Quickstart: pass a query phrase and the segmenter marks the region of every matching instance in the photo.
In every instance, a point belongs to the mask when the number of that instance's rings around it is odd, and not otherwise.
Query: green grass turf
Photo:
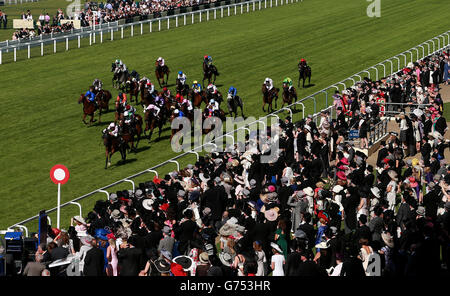
[[[13,19],[21,19],[21,15],[29,10],[30,10],[34,21],[38,21],[40,13],[48,13],[51,18],[56,14],[58,9],[62,9],[65,11],[66,7],[72,2],[68,2],[65,0],[41,0],[38,2],[32,2],[14,5],[7,4],[4,6],[0,6],[0,10],[6,13],[8,18],[7,28],[5,29],[3,28],[3,24],[1,24],[0,35],[0,41],[11,40],[13,32],[17,29],[13,29]]]
[[[314,1],[306,0],[304,2],[180,28],[173,30],[130,38],[82,48],[6,64],[0,66],[1,103],[3,107],[0,186],[0,229],[36,214],[41,210],[56,207],[56,187],[49,178],[49,170],[54,164],[63,163],[70,169],[71,177],[67,184],[62,186],[62,202],[67,201],[159,163],[176,155],[170,148],[167,129],[163,134],[166,139],[148,144],[144,139],[140,144],[140,153],[128,155],[129,162],[118,166],[119,155],[113,155],[111,168],[104,170],[104,148],[101,141],[101,130],[114,118],[112,113],[103,116],[103,125],[87,127],[81,122],[82,108],[77,102],[80,93],[85,92],[96,76],[104,81],[104,88],[118,94],[111,86],[110,64],[117,58],[122,59],[129,68],[154,78],[154,60],[162,55],[173,72],[169,82],[174,83],[176,70],[186,71],[189,82],[201,78],[202,55],[211,55],[221,74],[216,82],[223,93],[233,84],[244,99],[245,115],[262,116],[260,88],[265,77],[271,77],[278,88],[286,75],[296,80],[298,75],[296,67],[299,57],[305,57],[312,67],[314,87],[299,90],[299,97],[304,97],[365,68],[405,50],[447,30],[450,24],[450,19],[440,12],[450,10],[450,2],[423,0],[382,2],[381,19],[366,17],[367,1],[343,0],[338,2],[331,0]],[[70,215],[78,214],[75,205],[62,210],[62,226],[67,225]],[[101,193],[82,201],[85,215],[96,199],[105,198]],[[181,164],[193,163],[195,156],[185,157]],[[159,171],[161,175],[176,166],[171,164]],[[153,178],[150,174],[135,180],[140,182]],[[126,183],[111,190],[117,190],[131,187]],[[319,98],[317,110],[325,104],[323,98]],[[312,112],[312,104],[307,104],[307,114]],[[56,222],[55,215],[51,215],[52,223]]]

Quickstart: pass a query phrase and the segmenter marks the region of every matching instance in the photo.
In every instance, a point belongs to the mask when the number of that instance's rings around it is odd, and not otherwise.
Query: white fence
[[[292,112],[291,108],[295,105],[301,105],[304,111],[306,104],[312,101],[314,113],[312,115],[317,124],[320,112],[317,112],[317,98],[325,99],[326,109],[330,111],[332,116],[333,109],[328,103],[328,98],[329,92],[337,90],[341,91],[353,85],[362,80],[365,74],[370,78],[377,80],[382,77],[399,72],[410,62],[419,60],[445,49],[450,50],[450,30],[442,34],[439,35],[397,55],[359,72],[345,79],[300,100],[286,107],[273,112],[236,130],[227,133],[217,138],[229,137],[233,138],[233,143],[235,133],[241,129],[249,129],[250,126],[260,123],[272,116],[279,118],[279,113],[288,111],[292,118]],[[61,205],[62,208],[72,205],[77,205],[82,214],[81,205],[77,202],[88,197],[104,194],[108,197],[109,193],[105,190],[107,189],[126,182],[131,184],[133,191],[136,186],[132,179],[142,175],[150,173],[158,175],[157,169],[169,164],[176,165],[177,170],[181,168],[179,160],[188,155],[196,155],[198,160],[200,151],[208,145],[218,146],[212,142],[208,142],[191,150],[180,154],[155,166],[147,169],[81,196],[74,199]],[[7,229],[11,229],[15,227],[25,229],[26,233],[28,230],[24,224],[39,218],[39,214],[12,225]],[[46,211],[49,213],[56,211],[56,207]],[[383,76],[379,75],[379,71],[383,66]],[[419,57],[412,58],[415,51]],[[442,36],[447,36],[447,39],[441,40]],[[411,54],[408,60],[405,54]],[[428,50],[425,55],[425,46]],[[305,115],[303,111],[302,115],[303,119]],[[435,41],[438,41],[435,48]],[[357,76],[359,80],[354,80]],[[378,134],[378,139],[382,136]],[[346,83],[351,82],[348,86]],[[433,49],[431,52],[431,45]]]
[[[31,48],[36,47],[41,47],[40,56],[44,56],[44,45],[53,45],[53,53],[57,53],[57,43],[65,42],[65,51],[70,50],[69,41],[77,40],[77,44],[72,47],[77,48],[81,48],[81,39],[85,38],[89,38],[89,45],[106,41],[112,41],[116,38],[124,39],[127,28],[129,31],[129,37],[163,30],[167,27],[167,30],[186,25],[193,24],[197,21],[202,22],[239,14],[249,13],[253,11],[289,4],[290,3],[299,2],[299,0],[252,0],[250,1],[237,3],[173,15],[126,24],[120,25],[110,25],[107,23],[100,26],[87,27],[87,29],[82,29],[65,33],[61,36],[52,35],[40,36],[31,40],[8,41],[0,42],[0,64],[3,64],[3,53],[13,52],[13,56],[12,60],[16,62],[18,57],[17,53],[21,50],[27,50],[27,59],[31,58]],[[120,33],[120,37],[114,36]]]
[[[32,2],[39,2],[39,0],[0,0],[0,3],[3,3],[5,6],[6,4],[11,5],[20,4]]]

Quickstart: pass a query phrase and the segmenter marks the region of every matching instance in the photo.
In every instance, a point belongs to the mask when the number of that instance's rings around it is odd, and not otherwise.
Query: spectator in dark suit
[[[128,241],[124,241],[120,246],[120,249],[117,254],[118,258],[119,274],[121,276],[138,276],[140,271],[144,269],[146,263],[144,257],[140,248],[135,248],[134,242],[131,237]]]
[[[92,242],[92,246],[93,246],[86,254],[84,261],[84,265],[83,274],[86,276],[103,276],[105,275],[105,271],[104,267],[105,263],[103,251],[97,247],[97,241],[94,239]]]
[[[194,237],[194,233],[196,233],[198,228],[197,224],[193,220],[194,218],[192,209],[187,209],[184,213],[184,218],[180,224],[180,225],[175,224],[174,226],[175,238],[179,241],[178,250],[180,254],[184,254],[187,250],[191,241],[192,241]]]

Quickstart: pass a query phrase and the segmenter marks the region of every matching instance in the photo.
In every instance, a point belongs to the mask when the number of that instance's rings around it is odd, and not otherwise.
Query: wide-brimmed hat
[[[118,201],[118,197],[116,193],[111,193],[109,197],[109,199],[111,202],[115,202]]]
[[[372,194],[377,198],[380,198],[380,189],[377,187],[373,187],[370,189]]]
[[[235,229],[233,225],[229,223],[225,223],[219,230],[219,234],[223,236],[229,236],[235,234]]]
[[[423,206],[419,206],[417,210],[416,211],[417,215],[424,216],[425,216],[425,208]]]
[[[256,183],[257,183],[255,179],[251,179],[249,182],[250,187],[252,188],[256,187]]]
[[[144,197],[144,194],[142,190],[141,189],[137,189],[135,193],[135,196],[138,200]]]
[[[86,222],[83,217],[79,216],[74,216],[74,217],[73,219],[83,224],[86,224]]]
[[[345,165],[349,165],[349,162],[347,158],[343,157],[340,161],[341,162]]]
[[[172,254],[168,251],[164,249],[160,251],[162,252],[161,253],[162,257],[163,257],[169,260],[172,260]]]
[[[86,236],[84,236],[80,238],[80,241],[83,245],[90,246],[92,241],[95,238],[89,235]]]
[[[199,256],[199,261],[204,264],[208,263],[209,261],[209,256],[207,252],[202,252]]]
[[[337,175],[338,179],[345,181],[347,180],[347,177],[343,171],[339,171],[338,173],[337,171],[336,177]]]
[[[231,255],[230,254],[225,252],[222,252],[219,254],[219,258],[224,265],[227,266],[231,266],[233,260]]]
[[[238,175],[236,175],[234,179],[236,182],[242,185],[243,185],[245,184],[244,179],[242,176]]]
[[[144,199],[142,202],[142,207],[143,205],[144,209],[148,210],[152,210],[152,206],[154,202],[153,199]]]
[[[273,242],[271,242],[270,246],[281,254],[283,253],[283,252],[280,246],[277,244]]]
[[[182,266],[184,271],[186,272],[190,271],[195,267],[194,262],[192,258],[188,256],[182,255],[181,255],[174,258],[173,261],[174,262],[181,265]]]
[[[311,197],[314,196],[314,191],[311,187],[307,187],[303,189],[303,191],[306,195]]]
[[[278,217],[278,213],[275,211],[271,209],[266,211],[265,211],[264,215],[267,220],[270,221],[275,221]]]
[[[170,234],[171,232],[171,230],[169,226],[165,225],[163,228],[162,232],[166,234]]]
[[[337,194],[338,193],[340,192],[345,188],[340,185],[337,185],[333,187],[332,192]]]
[[[120,211],[118,209],[114,209],[116,210],[113,210],[111,214],[111,218],[115,219],[116,220],[120,219],[121,215],[120,216]]]
[[[396,171],[392,170],[388,171],[388,174],[390,178],[396,181],[398,180],[397,175],[398,175]]]
[[[381,236],[384,242],[388,247],[393,248],[394,246],[394,242],[393,238],[391,234],[387,232],[382,232]]]
[[[411,177],[408,179],[410,183],[411,188],[412,187],[417,187],[418,185],[418,183],[417,183],[415,178],[413,177]]]
[[[166,261],[162,259],[159,259],[155,261],[154,264],[158,272],[163,273],[168,273],[170,270],[170,264]]]
[[[329,242],[325,241],[321,241],[320,243],[315,245],[315,248],[324,249],[326,249],[330,247]]]

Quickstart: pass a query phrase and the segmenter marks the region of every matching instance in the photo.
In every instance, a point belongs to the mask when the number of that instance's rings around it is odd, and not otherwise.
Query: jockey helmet
[[[306,60],[302,58],[301,61],[302,62],[306,62]]]
[[[125,117],[129,115],[129,112],[127,111],[125,111],[124,114]]]
[[[208,56],[208,59],[211,59],[211,56]]]
[[[179,112],[179,110],[177,109],[173,112],[176,114],[180,113]]]
[[[265,80],[265,82],[267,82],[271,80],[267,77]]]
[[[113,122],[111,122],[108,128],[111,129],[115,128],[115,123]]]
[[[123,93],[121,92],[119,92],[118,95],[118,97],[122,97]]]
[[[162,60],[162,57],[159,57],[158,60]]]
[[[204,59],[208,59],[208,57],[210,56],[206,55],[205,54]]]
[[[164,87],[163,90],[165,92],[168,90],[167,87]]]
[[[176,96],[177,99],[181,97],[182,96],[178,93]]]
[[[231,86],[228,91],[229,92],[231,92],[235,90],[236,89],[232,86]]]
[[[130,105],[126,105],[126,110],[128,110],[132,107]]]
[[[212,98],[210,101],[211,104],[214,104],[215,102],[214,98],[213,100]]]
[[[179,71],[178,74],[181,75],[184,73],[181,71]]]
[[[195,80],[195,81],[192,82],[195,84],[197,84],[199,82]]]
[[[120,60],[118,59],[117,58],[115,62],[116,64],[120,63]]]

